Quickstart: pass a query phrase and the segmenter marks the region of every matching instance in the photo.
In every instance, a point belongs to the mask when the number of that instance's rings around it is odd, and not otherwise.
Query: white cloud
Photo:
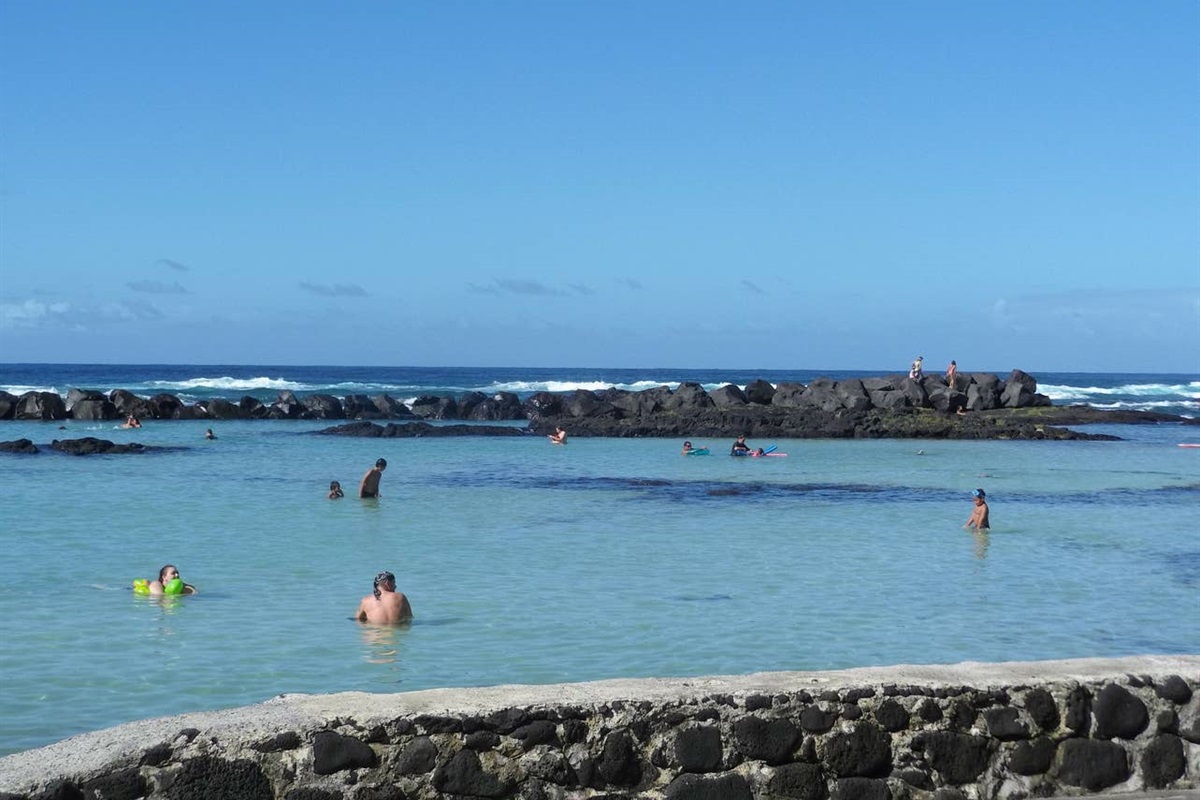
[[[67,302],[47,303],[31,299],[19,304],[6,303],[0,305],[0,329],[25,328],[36,328],[47,322],[59,322],[70,312],[70,306]]]
[[[187,289],[177,282],[167,283],[151,280],[139,280],[126,283],[127,287],[135,291],[154,294],[187,294]]]
[[[363,288],[357,285],[351,284],[335,284],[331,285],[315,284],[307,282],[300,282],[299,287],[304,290],[321,296],[336,297],[363,297],[368,296],[368,292]]]

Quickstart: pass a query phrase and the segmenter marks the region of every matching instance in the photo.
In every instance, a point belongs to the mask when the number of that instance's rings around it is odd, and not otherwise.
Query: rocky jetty
[[[1200,779],[1200,657],[1147,656],[1120,659],[881,668],[565,684],[428,690],[403,694],[284,695],[254,707],[143,720],[0,758],[0,798],[98,798],[295,800],[438,800],[442,798],[594,798],[884,800],[1020,800],[1100,793],[1117,797],[1150,790],[1157,797],[1192,797]]]
[[[516,394],[469,392],[457,397],[420,396],[407,405],[387,395],[337,397],[326,394],[300,396],[286,390],[268,404],[248,395],[237,401],[210,398],[189,405],[169,393],[143,398],[121,389],[108,393],[72,388],[65,399],[50,392],[28,392],[19,397],[0,391],[0,420],[115,420],[133,416],[146,420],[356,420],[362,422],[400,420],[406,424],[336,426],[327,433],[358,436],[515,435],[512,427],[485,424],[500,421],[527,421],[529,433],[547,433],[562,424],[574,436],[642,437],[730,436],[742,433],[755,437],[830,438],[1082,439],[1111,437],[1076,432],[1055,426],[1093,422],[1197,422],[1171,415],[1136,412],[1103,412],[1083,406],[1055,407],[1047,396],[1038,392],[1035,378],[1015,369],[1004,380],[992,373],[963,373],[953,388],[938,374],[915,380],[903,375],[773,384],[759,378],[743,388],[728,383],[710,392],[698,383],[683,382],[676,388],[661,386],[635,392],[613,388],[600,391],[538,392],[522,401]],[[432,426],[425,420],[460,420],[480,425]]]

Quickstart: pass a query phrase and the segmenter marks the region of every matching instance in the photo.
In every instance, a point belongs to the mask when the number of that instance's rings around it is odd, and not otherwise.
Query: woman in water
[[[172,564],[167,564],[162,567],[156,580],[149,582],[148,587],[150,595],[160,595],[169,594],[166,590],[169,584],[176,579],[180,580],[182,585],[182,590],[178,592],[169,592],[173,594],[195,594],[196,590],[194,586],[182,582],[180,576],[178,569]]]

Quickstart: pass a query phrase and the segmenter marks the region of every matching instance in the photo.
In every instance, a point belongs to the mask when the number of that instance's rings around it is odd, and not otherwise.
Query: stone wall
[[[287,800],[390,800],[444,797],[603,798],[803,798],[807,800],[986,800],[1158,789],[1191,790],[1200,784],[1200,656],[1150,656],[1124,659],[902,667],[688,679],[622,680],[580,684],[433,690],[393,695],[287,695],[257,706],[144,721],[77,737],[0,759],[0,798],[283,798]]]

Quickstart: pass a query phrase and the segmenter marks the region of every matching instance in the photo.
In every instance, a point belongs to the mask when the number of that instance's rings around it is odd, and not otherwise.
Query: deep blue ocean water
[[[248,704],[285,692],[404,691],[421,688],[922,663],[1200,652],[1200,447],[1200,427],[1175,425],[1089,427],[1123,437],[1119,442],[778,441],[785,458],[680,457],[677,439],[574,439],[565,447],[550,446],[543,437],[366,440],[311,435],[329,423],[150,421],[134,432],[110,423],[0,422],[0,440],[96,437],[161,446],[160,452],[126,456],[0,455],[0,753],[14,752],[96,728],[150,716]],[[139,394],[272,399],[278,392],[389,393],[402,400],[425,394],[671,385],[690,379],[706,385],[869,375],[883,372],[616,370],[0,365],[0,387],[9,391],[127,388]],[[1057,401],[1194,414],[1200,387],[1198,376],[1035,374],[1041,390]],[[369,628],[349,619],[376,571],[394,570],[417,615],[408,628]],[[201,593],[164,601],[133,596],[128,586],[170,560]],[[985,535],[962,530],[976,485],[988,490],[994,529]],[[353,498],[357,481],[378,456],[389,461],[378,501]],[[325,498],[329,480],[340,479],[350,496],[337,502]],[[711,441],[714,454],[727,452],[728,442]]]

